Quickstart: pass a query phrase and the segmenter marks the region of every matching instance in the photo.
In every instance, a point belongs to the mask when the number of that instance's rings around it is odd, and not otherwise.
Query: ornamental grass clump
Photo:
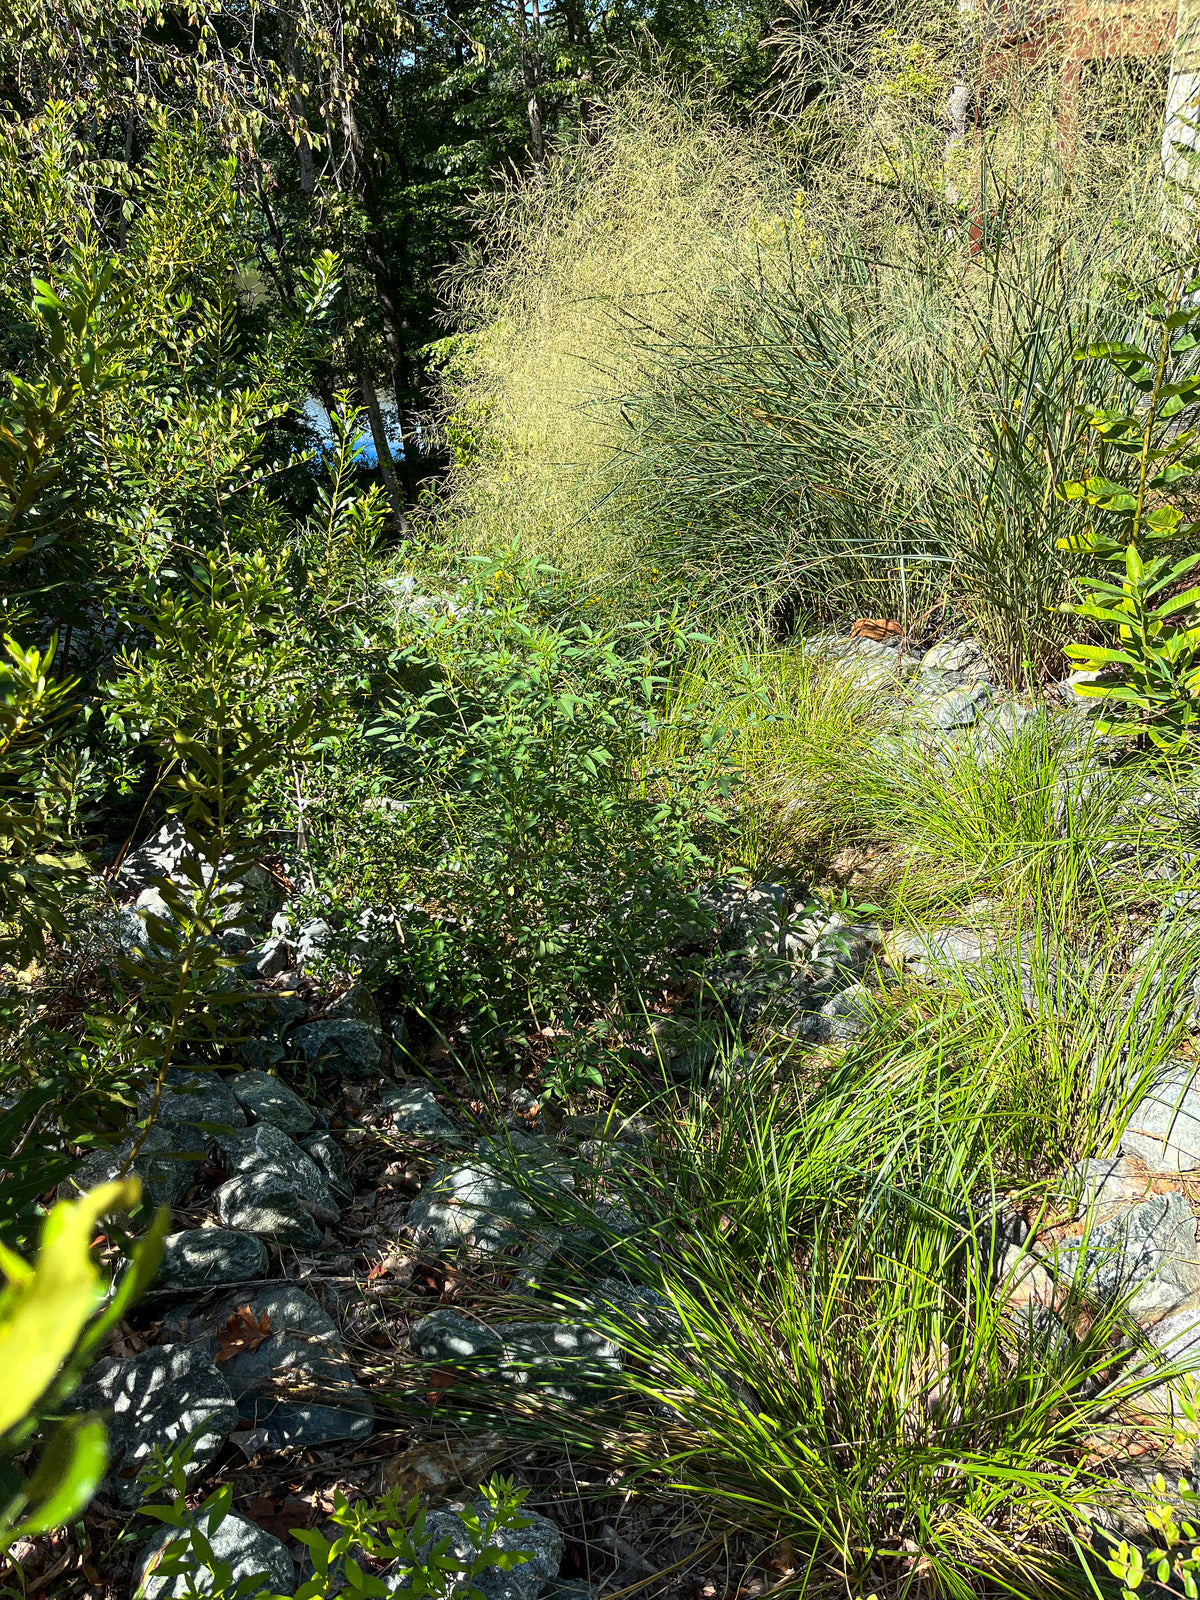
[[[624,1490],[707,1502],[771,1556],[786,1552],[786,1579],[802,1593],[1037,1597],[1087,1591],[1080,1567],[1096,1523],[1131,1501],[1118,1473],[1127,1430],[1153,1388],[1178,1376],[1177,1368],[1147,1358],[1120,1301],[1095,1297],[1082,1276],[1059,1284],[1051,1309],[1029,1300],[1030,1257],[1020,1216],[1044,1217],[1048,1193],[1017,1178],[1010,1153],[1030,1112],[950,1028],[919,1019],[905,1030],[878,1030],[847,1053],[822,1086],[803,1092],[797,1082],[729,1063],[666,1124],[654,1153],[633,1161],[623,1182],[622,1225],[595,1236],[616,1279],[559,1281],[560,1315],[597,1324],[624,1348],[623,1369],[599,1403],[564,1402],[525,1386],[503,1393],[469,1379],[447,1400],[446,1420],[479,1422],[482,1407],[516,1438],[619,1472]],[[1171,1461],[1170,1428],[1139,1422]],[[579,1223],[596,1232],[598,1215],[579,1193]]]

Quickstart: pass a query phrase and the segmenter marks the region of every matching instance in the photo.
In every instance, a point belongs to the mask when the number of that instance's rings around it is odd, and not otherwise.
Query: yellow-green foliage
[[[1060,79],[1050,66],[982,79],[977,43],[951,8],[779,39],[779,116],[748,130],[728,127],[710,105],[640,88],[619,94],[597,140],[558,153],[538,178],[508,188],[482,222],[483,250],[458,270],[449,288],[466,331],[443,343],[445,430],[455,461],[435,518],[441,535],[461,548],[494,550],[514,541],[632,608],[665,589],[720,627],[733,618],[768,640],[785,624],[835,623],[857,615],[896,615],[918,631],[949,602],[961,610],[1015,685],[1058,673],[1065,626],[1056,610],[1074,580],[1050,529],[1045,463],[1072,449],[1074,330],[1116,263],[1138,249],[1155,196],[1157,71],[1118,62],[1080,88],[1073,155],[1063,164]],[[947,96],[955,84],[973,86],[962,137],[947,129]],[[1046,341],[1027,337],[1038,320],[1064,333],[1048,378]],[[1047,417],[1032,420],[1024,390],[1051,383]],[[1000,461],[994,437],[1006,428],[1021,444]]]
[[[445,428],[456,457],[447,496],[464,543],[494,547],[519,537],[527,549],[577,571],[593,571],[614,561],[603,509],[596,509],[594,474],[629,439],[616,400],[638,378],[635,355],[624,336],[632,320],[666,331],[700,314],[772,237],[772,219],[784,212],[791,222],[796,193],[774,153],[720,120],[708,107],[642,89],[617,96],[596,144],[581,143],[549,166],[544,181],[508,187],[487,223],[488,257],[459,272],[452,291],[461,315],[473,330],[443,347],[449,409]]]
[[[721,730],[730,737],[740,819],[737,855],[724,864],[764,878],[778,871],[818,865],[856,824],[857,772],[888,720],[888,707],[879,692],[839,666],[798,648],[756,650],[724,638],[698,650],[671,689],[662,754],[672,742],[697,737],[695,729]]]

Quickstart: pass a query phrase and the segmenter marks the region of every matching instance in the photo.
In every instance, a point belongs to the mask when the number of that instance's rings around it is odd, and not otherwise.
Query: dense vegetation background
[[[1131,1428],[1175,1471],[1195,1437],[1139,1403],[1163,1383],[1119,1296],[1099,1302],[1079,1280],[1036,1326],[993,1291],[1000,1197],[1025,1220],[1067,1217],[1084,1161],[1113,1152],[1146,1089],[1193,1051],[1196,627],[1192,349],[1200,257],[1186,158],[1164,188],[1160,140],[1170,58],[1116,59],[1087,74],[1065,121],[1054,50],[1010,61],[969,15],[720,4],[392,7],[365,0],[217,7],[29,0],[0,21],[0,607],[0,1267],[0,1350],[23,1375],[0,1419],[7,1544],[77,1522],[103,1471],[103,1427],[63,1419],[71,1386],[151,1274],[157,1229],[134,1184],[46,1218],[57,1187],[92,1154],[120,1147],[131,1172],[175,1069],[231,1067],[256,1020],[237,967],[266,897],[290,929],[322,919],[325,959],[402,1015],[412,1062],[452,1061],[481,1105],[516,1077],[568,1113],[650,1112],[649,1152],[631,1184],[656,1217],[652,1239],[612,1226],[613,1256],[664,1296],[686,1337],[626,1324],[628,1425],[601,1406],[534,1406],[507,1425],[736,1528],[795,1592],[885,1595],[1064,1592],[1111,1578],[1095,1511],[1117,1495]],[[785,884],[814,964],[836,969],[855,940],[973,928],[974,961],[933,978],[880,956],[858,1037],[805,1041],[696,954],[719,921],[713,883]],[[900,639],[898,661],[968,635],[1012,716],[1003,742],[918,737],[903,677],[854,674],[824,646],[862,618]],[[126,853],[167,835],[186,839],[186,866],[135,913],[120,888]],[[137,1257],[106,1311],[89,1235],[105,1217],[104,1249]],[[1057,687],[1074,666],[1098,671],[1099,729]],[[1159,1575],[1195,1593],[1184,1565]]]

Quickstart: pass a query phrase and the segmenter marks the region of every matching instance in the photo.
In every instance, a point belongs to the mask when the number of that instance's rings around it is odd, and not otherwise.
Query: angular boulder
[[[213,1200],[219,1219],[225,1227],[302,1248],[315,1249],[324,1241],[324,1229],[310,1208],[314,1203],[330,1210],[320,1201],[314,1202],[301,1192],[302,1186],[292,1175],[270,1167],[237,1175],[219,1187],[214,1193]],[[322,1189],[326,1199],[329,1191]]]
[[[1176,1174],[1200,1167],[1200,1071],[1193,1062],[1181,1062],[1168,1072],[1135,1109],[1121,1138],[1121,1151],[1144,1162],[1151,1172]]]
[[[230,1088],[238,1103],[259,1122],[268,1123],[288,1133],[306,1133],[312,1129],[316,1121],[315,1115],[295,1093],[275,1077],[261,1070],[253,1069],[237,1074],[228,1080]]]
[[[1195,1215],[1182,1195],[1172,1192],[1121,1207],[1114,1216],[1095,1224],[1087,1235],[1085,1252],[1082,1240],[1059,1243],[1054,1264],[1060,1276],[1071,1280],[1081,1269],[1091,1292],[1109,1301],[1129,1294],[1128,1311],[1138,1321],[1154,1321],[1173,1311],[1200,1292],[1200,1251],[1197,1247]]]
[[[240,1317],[244,1306],[261,1330],[265,1318],[267,1334],[255,1348],[244,1348],[221,1365],[242,1421],[250,1423],[262,1446],[274,1449],[320,1446],[335,1440],[364,1438],[373,1430],[373,1407],[353,1375],[337,1325],[316,1301],[293,1284],[284,1284],[226,1295],[211,1310],[189,1320],[189,1333],[202,1336],[200,1348],[214,1357],[220,1347],[219,1335],[232,1317]]]
[[[282,1541],[251,1522],[230,1512],[213,1528],[211,1518],[199,1519],[201,1528],[217,1560],[230,1563],[232,1581],[243,1599],[266,1593],[289,1594],[296,1585],[292,1559]],[[201,1594],[211,1594],[213,1585],[211,1573],[199,1569],[189,1560],[189,1575],[155,1577],[155,1566],[165,1550],[180,1534],[175,1528],[163,1527],[145,1544],[136,1563],[131,1595],[149,1600],[181,1600],[194,1588]],[[253,1585],[249,1581],[258,1576],[264,1581]]]
[[[531,1525],[519,1531],[508,1530],[495,1533],[488,1542],[488,1547],[510,1552],[526,1552],[530,1558],[507,1571],[493,1567],[484,1570],[475,1581],[486,1600],[536,1600],[547,1584],[557,1577],[565,1549],[565,1539],[557,1525],[546,1518],[529,1512],[522,1512]],[[451,1510],[433,1510],[426,1515],[425,1540],[419,1553],[423,1555],[441,1540],[448,1540],[447,1553],[466,1565],[474,1558],[475,1550],[462,1519]],[[396,1566],[383,1580],[391,1593],[402,1594],[412,1587],[409,1570]],[[474,1509],[486,1516],[486,1507],[479,1502]]]
[[[205,1288],[225,1283],[244,1282],[265,1276],[269,1265],[269,1253],[260,1240],[249,1233],[216,1227],[191,1229],[173,1234],[165,1238],[162,1257],[153,1287],[158,1292],[175,1292]]]
[[[482,1255],[496,1255],[522,1240],[535,1220],[536,1214],[528,1198],[487,1165],[481,1163],[439,1168],[409,1206],[405,1225],[419,1244],[428,1244],[441,1253],[468,1247]]]
[[[185,1470],[189,1482],[199,1477],[238,1423],[238,1411],[228,1382],[208,1351],[181,1343],[151,1347],[129,1358],[102,1358],[88,1373],[72,1398],[74,1410],[99,1410],[109,1417],[110,1466],[101,1493],[123,1507],[137,1506],[143,1495],[133,1475],[157,1444],[164,1452],[195,1433],[191,1458]]]

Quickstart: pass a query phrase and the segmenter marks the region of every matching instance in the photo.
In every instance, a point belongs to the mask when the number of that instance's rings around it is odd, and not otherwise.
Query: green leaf
[[[107,1469],[108,1453],[106,1428],[100,1417],[82,1416],[62,1422],[51,1436],[24,1494],[28,1508],[19,1525],[4,1536],[6,1541],[36,1535],[77,1520],[92,1499]]]
[[[31,1267],[0,1244],[0,1266],[10,1281],[0,1298],[0,1369],[6,1376],[0,1391],[0,1435],[28,1414],[52,1383],[100,1302],[104,1288],[89,1249],[98,1219],[113,1212],[132,1208],[140,1200],[140,1182],[131,1179],[99,1186],[77,1201],[59,1202],[45,1219],[37,1263]]]

